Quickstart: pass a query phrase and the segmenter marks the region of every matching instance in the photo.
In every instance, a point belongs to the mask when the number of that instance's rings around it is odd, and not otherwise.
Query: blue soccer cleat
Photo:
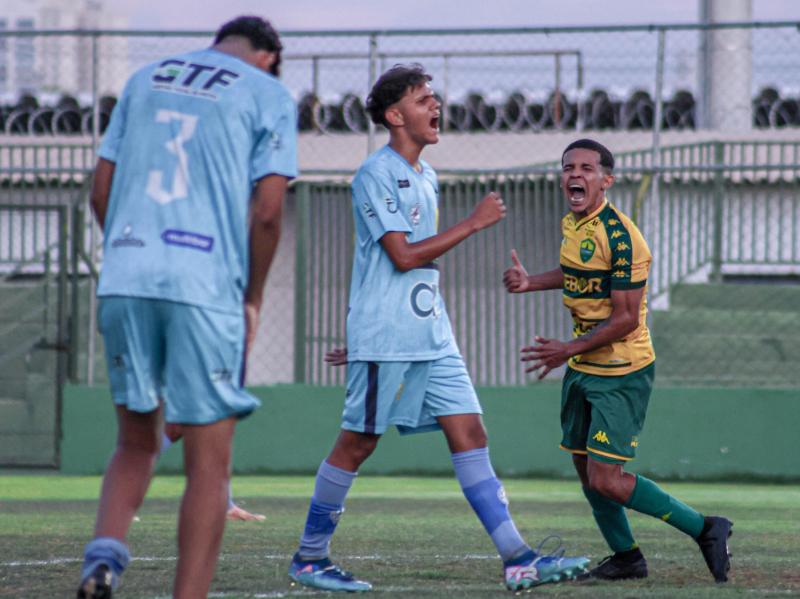
[[[556,551],[545,555],[541,554],[542,545],[551,537],[547,537],[539,546],[536,551],[531,550],[516,558],[504,563],[504,576],[506,587],[512,591],[525,590],[539,585],[575,579],[579,575],[585,573],[590,560],[586,557],[572,557],[564,556],[564,550],[559,546]]]
[[[302,560],[298,554],[294,554],[289,570],[289,575],[292,580],[305,586],[330,591],[363,592],[371,590],[373,586],[368,582],[355,579],[351,573],[343,570],[326,558],[315,560]]]

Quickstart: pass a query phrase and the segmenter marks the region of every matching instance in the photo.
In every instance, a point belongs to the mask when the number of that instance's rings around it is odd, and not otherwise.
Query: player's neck
[[[403,136],[392,134],[390,136],[389,147],[405,159],[414,170],[418,172],[422,172],[422,167],[419,161],[421,153],[424,147]]]

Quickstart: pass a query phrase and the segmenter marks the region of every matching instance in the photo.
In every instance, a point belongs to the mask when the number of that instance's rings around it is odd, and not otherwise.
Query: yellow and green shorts
[[[655,362],[639,370],[622,376],[600,376],[580,372],[568,367],[563,380],[561,410],[562,439],[560,447],[574,454],[588,455],[592,458],[602,462],[620,464],[633,459],[638,445],[638,437],[643,427],[655,374]]]

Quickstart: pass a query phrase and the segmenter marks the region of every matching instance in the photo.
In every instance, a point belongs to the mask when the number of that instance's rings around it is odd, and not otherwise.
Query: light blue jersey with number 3
[[[387,145],[374,153],[362,164],[352,183],[352,195],[356,240],[347,324],[348,360],[353,361],[428,361],[459,353],[439,288],[439,273],[437,264],[430,264],[404,272],[398,270],[380,243],[381,237],[390,232],[403,232],[410,244],[436,235],[438,216],[438,185],[435,172],[428,164],[420,160],[422,169],[419,173],[401,156]]]
[[[235,314],[242,312],[243,295],[248,279],[248,210],[254,183],[268,174],[296,177],[296,107],[286,88],[275,78],[237,58],[210,48],[172,57],[139,70],[129,81],[113,113],[98,155],[116,164],[104,230],[104,254],[98,296],[118,295],[170,300]]]

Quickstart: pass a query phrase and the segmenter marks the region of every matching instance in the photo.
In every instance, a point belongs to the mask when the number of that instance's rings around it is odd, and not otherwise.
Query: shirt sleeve
[[[298,176],[297,153],[297,125],[296,106],[288,95],[278,103],[278,114],[263,114],[256,137],[256,143],[253,149],[250,168],[253,182],[267,175],[281,175],[290,178],[294,178]]]
[[[399,199],[396,192],[386,178],[369,171],[360,171],[352,183],[354,212],[359,215],[369,230],[372,237],[376,242],[388,232],[402,232],[409,233],[413,230],[406,218],[399,209]]]
[[[106,129],[98,151],[98,156],[112,162],[116,163],[122,140],[125,134],[128,115],[128,109],[130,89],[132,80],[129,80],[113,109],[109,123]]]
[[[609,233],[611,249],[611,290],[620,290],[639,289],[646,285],[652,258],[648,246],[638,229],[631,224],[629,229],[620,223],[620,227],[609,229]]]

